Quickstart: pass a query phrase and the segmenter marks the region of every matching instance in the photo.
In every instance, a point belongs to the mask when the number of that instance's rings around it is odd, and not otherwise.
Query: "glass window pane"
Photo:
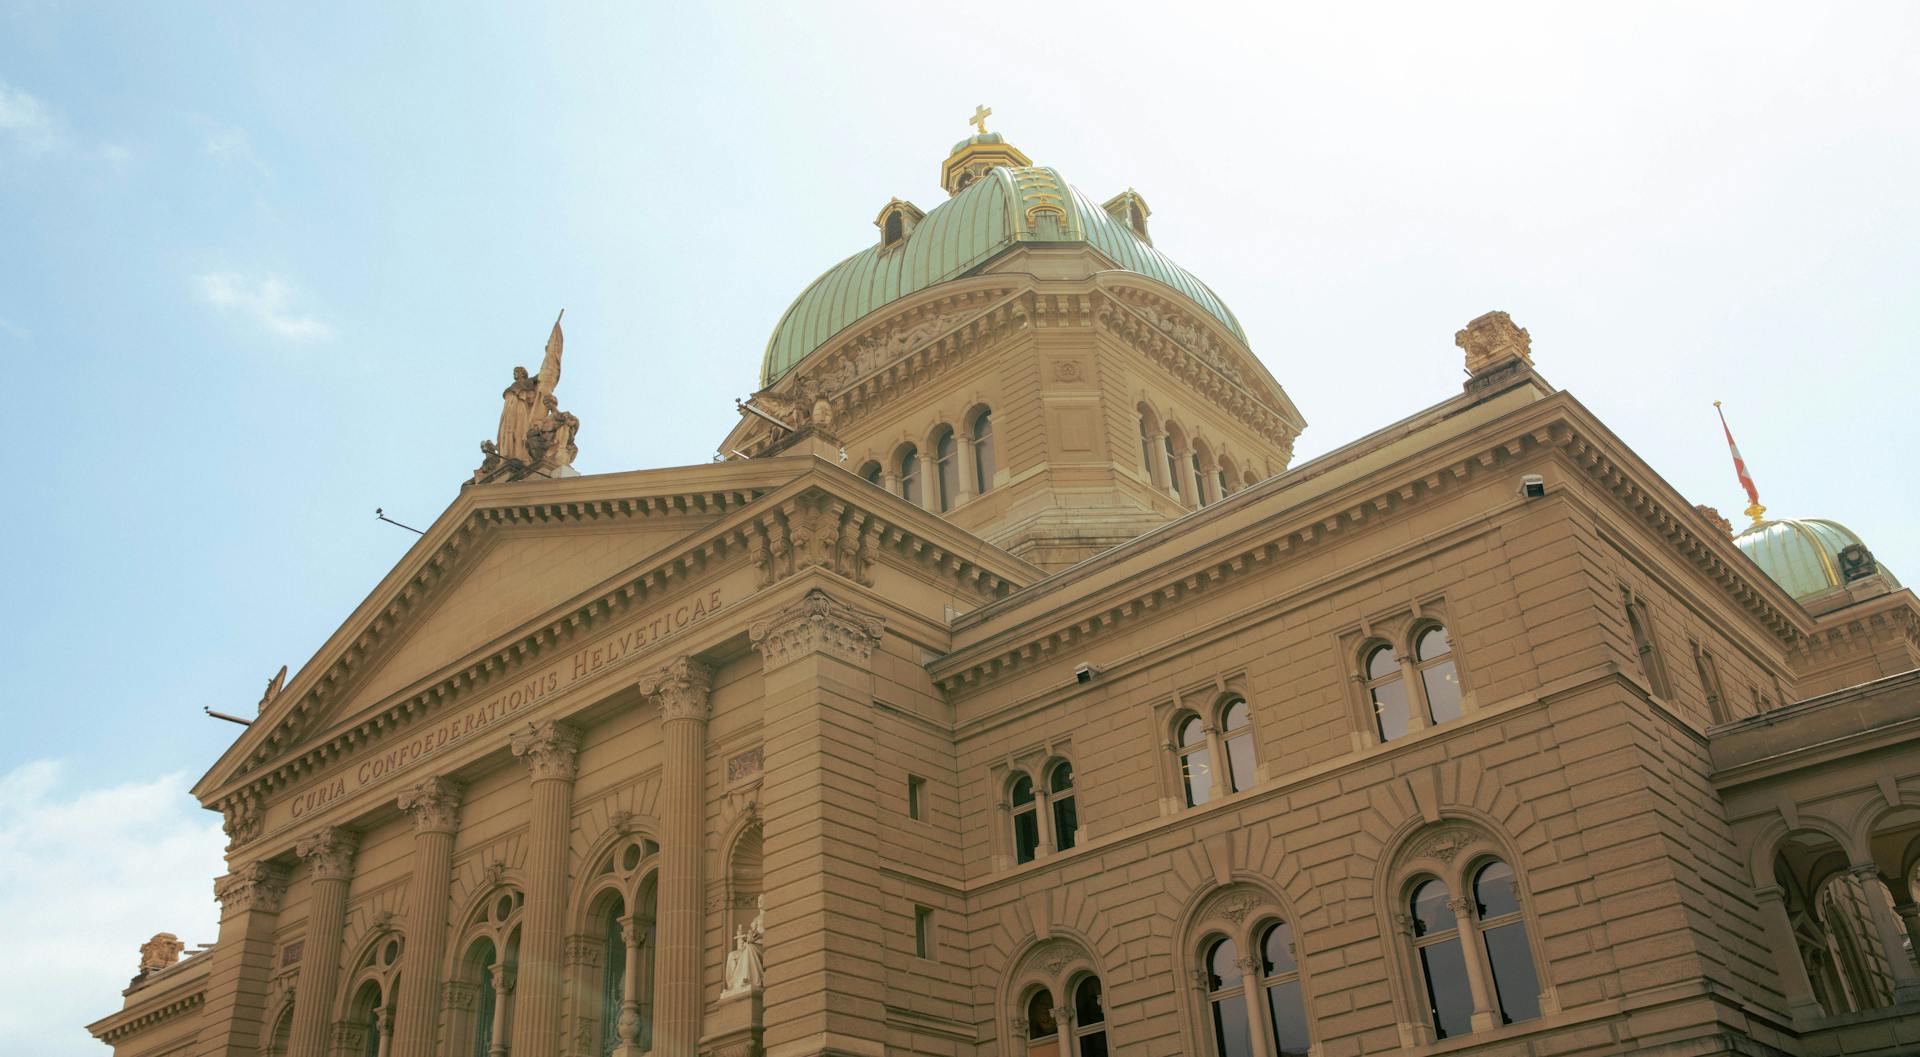
[[[1073,789],[1073,777],[1071,765],[1063,762],[1055,766],[1049,774],[1049,787],[1052,792],[1063,792]]]
[[[1443,627],[1435,627],[1424,632],[1416,644],[1416,659],[1422,661],[1430,660],[1450,652],[1450,640],[1448,634]]]
[[[1297,967],[1292,948],[1292,934],[1290,925],[1285,922],[1277,922],[1268,929],[1262,942],[1263,964],[1263,976],[1273,976],[1294,971]]]
[[[1520,909],[1514,885],[1514,876],[1510,866],[1497,860],[1484,865],[1476,874],[1473,886],[1478,915],[1482,920],[1516,912]]]
[[[1108,1051],[1105,1031],[1090,1032],[1079,1039],[1079,1057],[1107,1057]]]
[[[1237,946],[1231,939],[1220,939],[1211,949],[1208,956],[1209,981],[1208,990],[1212,992],[1241,987],[1243,974],[1237,963],[1238,957]]]
[[[975,421],[973,428],[974,444],[975,477],[979,493],[984,493],[992,487],[995,470],[995,456],[990,412],[982,412]]]
[[[1206,740],[1206,733],[1205,724],[1197,717],[1190,717],[1180,725],[1178,737],[1178,744],[1182,747],[1188,747],[1203,744]]]
[[[1075,991],[1075,1018],[1078,1026],[1090,1026],[1104,1021],[1101,984],[1097,977],[1087,977],[1078,984]]]
[[[1249,709],[1247,703],[1243,700],[1237,700],[1224,713],[1223,729],[1229,732],[1234,731],[1246,726],[1249,721]]]
[[[1042,990],[1032,994],[1027,1006],[1028,1038],[1043,1038],[1056,1034],[1058,1029],[1053,1010],[1053,1004],[1050,992]]]
[[[861,476],[869,482],[877,485],[882,483],[883,477],[883,472],[879,463],[870,461],[862,471]]]
[[[1375,650],[1369,657],[1367,663],[1367,675],[1370,680],[1384,677],[1399,672],[1398,657],[1392,648],[1383,646]]]
[[[1029,777],[1023,775],[1017,778],[1011,789],[1011,802],[1016,806],[1033,802],[1035,797],[1033,783]]]
[[[1455,663],[1449,659],[1422,670],[1422,678],[1434,723],[1445,723],[1459,718],[1461,714],[1461,693]]]
[[[1420,956],[1430,1014],[1438,1037],[1447,1038],[1467,1034],[1471,1029],[1472,1000],[1460,940],[1456,937],[1420,949]]]
[[[1489,961],[1493,973],[1498,1005],[1505,1023],[1528,1020],[1540,1016],[1539,994],[1540,990],[1523,924],[1517,921],[1486,930],[1483,935]]]
[[[1077,825],[1077,815],[1074,798],[1069,795],[1053,799],[1052,806],[1055,830],[1055,838],[1056,848],[1061,851],[1071,850],[1076,845]]]
[[[1232,791],[1238,792],[1252,787],[1256,783],[1257,765],[1251,732],[1233,736],[1226,743],[1229,767],[1229,777]]]
[[[1253,1052],[1251,1035],[1244,994],[1237,993],[1212,1002],[1216,1057],[1252,1057]]]
[[[1409,727],[1410,717],[1408,701],[1404,680],[1397,677],[1373,688],[1371,694],[1377,725],[1382,741],[1390,741],[1406,735]]]
[[[1039,831],[1037,811],[1030,809],[1016,814],[1014,818],[1014,827],[1017,863],[1023,864],[1032,861],[1036,856],[1039,843]]]
[[[1300,982],[1296,979],[1268,987],[1267,992],[1270,1018],[1274,1035],[1278,1043],[1276,1057],[1305,1057],[1309,1052],[1311,1043],[1304,1011],[1303,995]]]
[[[1447,931],[1456,927],[1455,915],[1448,905],[1450,896],[1445,884],[1437,880],[1427,880],[1416,889],[1411,900],[1411,907],[1416,936],[1424,936]]]
[[[1182,775],[1188,806],[1197,806],[1210,801],[1213,784],[1212,768],[1209,748],[1189,750],[1181,759]]]

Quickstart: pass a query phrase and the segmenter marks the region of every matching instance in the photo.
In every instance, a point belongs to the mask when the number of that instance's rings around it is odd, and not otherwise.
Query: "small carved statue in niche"
[[[1857,543],[1841,549],[1838,555],[1842,583],[1850,583],[1878,573],[1877,561],[1865,546]]]
[[[724,997],[757,991],[763,988],[765,983],[764,948],[765,941],[764,896],[755,899],[757,911],[750,924],[736,930],[733,950],[728,953],[726,961]]]

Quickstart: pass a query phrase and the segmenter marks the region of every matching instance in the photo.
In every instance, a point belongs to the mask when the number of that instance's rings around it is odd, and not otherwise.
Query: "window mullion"
[[[1454,912],[1458,934],[1467,970],[1468,982],[1473,1002],[1471,1025],[1474,1032],[1485,1031],[1500,1025],[1500,1015],[1493,1000],[1495,991],[1482,937],[1477,925],[1477,907],[1472,898],[1462,897],[1450,901],[1448,905]]]
[[[1051,805],[1051,794],[1046,788],[1036,788],[1036,829],[1038,830],[1039,846],[1037,857],[1051,855],[1056,851],[1056,840]],[[1044,782],[1038,784],[1044,786]]]
[[[1430,707],[1427,702],[1424,684],[1410,653],[1401,653],[1397,658],[1400,666],[1409,715],[1408,733],[1412,734],[1432,726]]]
[[[1250,1039],[1253,1045],[1253,1057],[1272,1057],[1271,1027],[1267,1024],[1266,1003],[1262,982],[1258,973],[1260,966],[1257,957],[1250,956],[1239,959],[1236,964],[1242,971],[1242,984],[1245,996],[1245,1010],[1249,1020]]]

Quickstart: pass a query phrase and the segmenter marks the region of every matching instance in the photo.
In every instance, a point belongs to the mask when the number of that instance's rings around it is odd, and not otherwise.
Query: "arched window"
[[[1443,1039],[1471,1032],[1473,1004],[1459,926],[1447,886],[1441,880],[1430,878],[1420,882],[1411,895],[1409,905],[1415,948],[1429,1016],[1437,1037]]]
[[[1013,837],[1016,863],[1022,864],[1032,861],[1037,854],[1040,842],[1038,808],[1032,779],[1023,773],[1016,778],[1011,788],[1010,798],[1013,818]]]
[[[1381,741],[1390,741],[1405,735],[1409,729],[1410,705],[1401,667],[1395,650],[1390,645],[1380,645],[1368,653],[1364,668],[1367,679],[1367,691]]]
[[[1192,444],[1188,458],[1191,471],[1192,488],[1196,506],[1204,507],[1218,498],[1213,485],[1212,476],[1206,465],[1210,460],[1205,443],[1196,439]]]
[[[901,497],[916,505],[921,505],[921,494],[918,456],[916,447],[910,444],[902,447],[896,459],[896,465]]]
[[[623,904],[616,896],[605,912],[605,925],[602,936],[603,950],[602,966],[600,1052],[603,1056],[611,1054],[620,1044],[618,1023],[624,999],[624,983],[627,971],[627,938],[621,920],[624,910]]]
[[[1061,760],[1051,769],[1048,781],[1049,795],[1054,832],[1055,850],[1064,851],[1074,848],[1077,834],[1077,817],[1074,794],[1073,773],[1070,763]]]
[[[944,512],[949,510],[957,500],[960,491],[959,480],[960,471],[956,448],[956,441],[952,430],[943,427],[934,439],[934,455],[937,510]]]
[[[1491,860],[1478,867],[1472,883],[1478,928],[1486,953],[1497,1004],[1504,1024],[1536,1018],[1541,1014],[1539,985],[1511,867],[1499,860]]]
[[[1139,435],[1142,457],[1142,464],[1150,480],[1156,480],[1153,438],[1153,432],[1147,412],[1143,405],[1139,412]]]
[[[1164,447],[1167,458],[1167,491],[1173,492],[1173,499],[1178,499],[1183,503],[1187,503],[1187,486],[1182,483],[1188,475],[1181,472],[1181,458],[1173,446],[1173,431],[1176,426],[1167,426],[1167,434],[1160,438],[1160,447]]]
[[[1265,995],[1266,1018],[1276,1044],[1273,1052],[1276,1057],[1305,1057],[1310,1052],[1311,1040],[1305,1012],[1304,996],[1294,949],[1291,926],[1284,920],[1267,925],[1261,939],[1260,986]]]
[[[1198,716],[1189,715],[1177,725],[1176,747],[1181,778],[1187,806],[1192,807],[1205,803],[1212,798],[1213,786],[1212,756],[1209,733],[1205,722]]]
[[[887,216],[883,233],[883,241],[884,245],[890,246],[900,241],[904,236],[904,222],[900,213],[894,212]]]
[[[1218,467],[1216,471],[1220,497],[1224,498],[1239,490],[1240,475],[1229,457],[1222,455],[1218,461]]]
[[[1434,723],[1444,723],[1461,717],[1461,688],[1448,634],[1443,626],[1434,625],[1420,631],[1415,643],[1415,656],[1430,717]]]
[[[973,453],[973,465],[977,494],[983,494],[992,488],[996,468],[993,429],[990,409],[980,409],[970,424]]]
[[[1028,1055],[1057,1054],[1065,1057],[1059,1038],[1059,1027],[1053,1004],[1052,993],[1044,988],[1034,992],[1028,1000],[1026,1007]]]
[[[1206,987],[1215,1057],[1254,1057],[1251,1023],[1247,1009],[1244,971],[1240,967],[1238,948],[1232,939],[1222,938],[1213,943],[1206,956]]]
[[[859,474],[861,478],[877,486],[884,486],[884,469],[878,460],[871,460],[862,467]]]
[[[1223,712],[1222,728],[1228,766],[1228,779],[1231,791],[1239,792],[1251,787],[1256,781],[1257,764],[1248,706],[1244,699],[1236,698],[1230,701]]]
[[[1107,1057],[1108,1051],[1102,989],[1098,977],[1089,975],[1081,978],[1074,988],[1074,1022],[1075,1048],[1077,1057]]]

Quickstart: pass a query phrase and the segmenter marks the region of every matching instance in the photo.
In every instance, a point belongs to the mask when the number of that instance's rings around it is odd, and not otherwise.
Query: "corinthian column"
[[[525,761],[530,771],[532,799],[528,838],[526,900],[516,981],[512,1053],[544,1056],[560,1053],[565,1039],[561,1016],[571,801],[577,769],[578,732],[565,724],[551,721],[527,726],[511,739],[512,753]]]
[[[337,986],[343,941],[346,897],[359,840],[358,835],[329,825],[301,839],[295,849],[309,872],[310,889],[304,953],[296,987],[288,1057],[325,1057],[330,1033],[329,1011]]]
[[[702,1018],[704,795],[705,732],[710,710],[711,671],[702,663],[684,656],[641,682],[641,693],[657,701],[661,710],[664,751],[659,808],[662,830],[656,923],[657,949],[655,1051],[665,1057],[692,1057],[699,1042]]]
[[[401,974],[395,1015],[383,1019],[392,1033],[394,1057],[433,1057],[440,967],[445,954],[451,879],[451,855],[461,795],[459,783],[433,776],[400,794],[397,807],[411,816],[415,837],[406,948],[406,971]]]

